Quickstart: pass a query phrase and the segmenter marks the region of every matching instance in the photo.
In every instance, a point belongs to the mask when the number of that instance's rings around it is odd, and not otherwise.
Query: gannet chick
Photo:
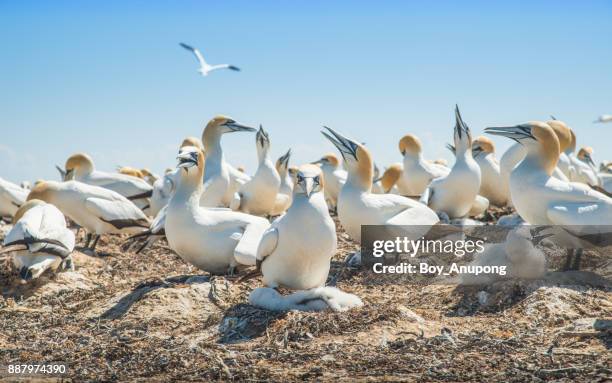
[[[389,194],[371,194],[373,160],[368,150],[361,144],[345,137],[330,128],[325,127],[326,131],[322,131],[323,135],[334,144],[341,154],[348,170],[348,177],[338,196],[338,216],[342,225],[350,237],[357,242],[361,242],[361,225],[421,225],[414,233],[414,239],[418,238],[426,232],[430,226],[438,222],[438,217],[432,210],[417,201],[397,195]],[[418,232],[421,228],[424,232]]]
[[[14,217],[14,225],[4,238],[2,254],[8,252],[12,254],[12,261],[19,274],[22,281],[36,279],[48,269],[55,271],[59,268],[74,268],[71,256],[75,243],[75,237],[73,232],[67,228],[65,218],[57,207],[36,199],[28,201],[18,209]]]
[[[0,178],[0,217],[12,217],[17,211],[20,206],[23,205],[27,197],[29,191],[15,184]]]
[[[600,193],[581,183],[563,181],[551,176],[559,158],[560,145],[556,134],[548,124],[536,120],[512,127],[493,127],[485,129],[487,133],[508,137],[524,145],[527,151],[525,158],[515,167],[511,174],[510,181],[511,196],[517,211],[524,220],[533,225],[561,225],[570,233],[577,236],[586,235],[605,235],[606,225],[612,224],[612,198]],[[574,263],[573,268],[579,268],[579,255]],[[568,252],[568,264],[571,256]]]
[[[230,189],[230,172],[229,165],[226,163],[221,145],[221,136],[227,133],[240,132],[252,132],[256,129],[241,124],[228,117],[219,115],[210,120],[206,126],[202,134],[202,141],[204,145],[204,151],[206,158],[206,168],[204,174],[204,191],[201,198],[200,206],[213,207],[227,207],[233,197],[233,193]]]
[[[403,173],[403,165],[400,163],[394,163],[389,166],[384,172],[380,180],[381,186],[384,193],[399,194],[398,190],[396,185]]]
[[[416,197],[421,196],[432,180],[446,175],[451,171],[447,167],[433,163],[424,159],[422,153],[422,146],[420,140],[415,136],[411,134],[407,134],[399,140],[399,150],[403,157],[403,174],[397,182],[397,188],[400,194],[405,196]]]
[[[221,208],[206,208],[199,205],[200,197],[204,186],[202,182],[205,166],[205,160],[204,153],[197,147],[182,147],[177,157],[180,174],[176,189],[168,205],[166,213],[165,231],[170,247],[184,260],[205,271],[216,274],[230,272],[238,265],[255,265],[257,247],[265,230],[269,227],[269,223],[266,219]]]
[[[542,277],[546,271],[546,260],[542,251],[536,247],[542,240],[555,234],[552,233],[541,233],[549,227],[545,226],[535,227],[525,226],[519,226],[509,231],[504,242],[485,245],[483,252],[477,255],[470,265],[475,266],[502,266],[506,267],[506,275],[492,274],[463,274],[461,277],[462,284],[484,284],[491,283],[497,280],[517,278],[524,279],[536,279]]]
[[[506,206],[508,195],[500,186],[502,182],[499,162],[495,156],[495,145],[488,137],[480,136],[473,141],[472,148],[472,152],[474,159],[481,169],[481,184],[479,194],[488,199],[491,204],[500,207]]]
[[[117,169],[118,173],[131,176],[142,179],[144,179],[144,176],[140,170],[132,167],[126,166],[119,166]]]
[[[292,289],[303,290],[323,286],[328,276],[331,259],[337,248],[335,225],[329,214],[323,192],[323,178],[321,168],[310,164],[301,166],[296,175],[296,182],[293,192],[293,202],[285,214],[273,222],[271,226],[264,234],[257,250],[257,260],[261,265],[264,285],[275,288],[280,286]],[[309,230],[302,230],[307,226]]]
[[[337,201],[339,193],[346,181],[348,172],[340,167],[340,162],[337,156],[333,153],[329,153],[312,163],[320,165],[323,172],[323,176],[325,180],[324,193],[327,202],[330,209],[335,210],[337,206]]]
[[[89,249],[94,252],[100,235],[110,233],[134,233],[146,230],[149,226],[149,221],[142,211],[133,203],[123,196],[109,189],[76,181],[57,182],[53,181],[45,181],[36,185],[28,195],[28,200],[38,199],[54,205],[65,215],[77,224],[96,236]]]
[[[474,160],[472,156],[472,142],[471,133],[469,128],[462,119],[457,105],[455,111],[454,143],[456,159],[455,164],[448,175],[432,180],[422,196],[421,201],[437,212],[443,212],[451,219],[464,217],[469,213],[479,192],[481,181],[481,171],[479,166]]]
[[[262,216],[270,215],[275,205],[276,198],[281,182],[280,177],[269,155],[270,145],[270,141],[268,133],[264,131],[261,125],[256,135],[256,142],[258,161],[259,165],[255,174],[247,183],[242,186],[232,202],[231,209],[255,215]]]
[[[288,171],[288,165],[291,154],[291,148],[286,153],[278,159],[275,165],[281,179],[281,183],[276,198],[275,205],[272,211],[271,216],[277,216],[283,214],[288,209],[292,202],[293,186],[293,181]]]
[[[145,181],[139,178],[123,174],[105,172],[96,170],[93,161],[89,155],[82,153],[78,153],[69,157],[65,165],[65,179],[69,180],[74,178],[77,181],[90,185],[99,186],[116,192],[134,202],[141,209],[147,209],[149,204],[148,198],[152,195],[152,187]]]

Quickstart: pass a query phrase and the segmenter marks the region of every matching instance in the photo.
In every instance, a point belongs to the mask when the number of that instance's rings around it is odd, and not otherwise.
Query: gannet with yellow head
[[[20,206],[23,205],[26,200],[29,191],[20,187],[20,186],[0,178],[0,217],[12,217],[17,211]]]
[[[281,179],[279,190],[276,196],[275,206],[272,211],[271,216],[277,216],[283,214],[288,209],[292,202],[293,185],[293,181],[288,171],[289,161],[291,154],[291,148],[285,154],[278,159],[275,166]]]
[[[71,254],[75,245],[75,234],[67,228],[65,218],[58,208],[53,205],[37,199],[32,199],[23,204],[16,213],[13,220],[14,225],[6,235],[3,244],[4,248],[0,253],[10,253],[12,257],[12,263],[19,272],[21,280],[25,282],[37,278],[49,269],[55,271],[61,266],[62,269],[73,268]]]
[[[347,171],[340,166],[340,161],[336,155],[332,153],[327,153],[318,160],[313,162],[321,167],[325,181],[324,194],[327,202],[330,209],[335,210],[337,206],[337,201],[339,193],[346,181],[347,177]]]
[[[152,194],[153,187],[142,179],[134,176],[116,173],[109,173],[101,171],[95,169],[94,163],[90,156],[84,153],[76,153],[68,158],[65,165],[65,180],[69,180],[73,179],[86,184],[103,187],[118,193],[132,201],[141,209],[146,210],[149,206],[149,198]]]
[[[66,216],[89,232],[97,236],[90,248],[93,252],[100,235],[110,233],[134,233],[146,230],[149,225],[149,221],[142,211],[128,199],[116,192],[106,188],[87,184],[75,180],[63,182],[47,181],[38,183],[31,191],[28,196],[28,200],[38,199],[54,205]]]
[[[212,207],[217,207],[228,206],[236,190],[235,182],[232,182],[232,178],[229,164],[225,160],[221,144],[221,138],[224,134],[238,132],[254,132],[256,129],[242,124],[227,116],[219,115],[209,121],[203,131],[202,136],[202,141],[204,145],[204,152],[206,156],[206,168],[204,174],[204,191],[202,194],[201,206]]]
[[[424,232],[418,230],[413,233],[414,239],[418,238],[426,232],[428,227],[438,222],[438,217],[432,210],[420,203],[399,195],[389,194],[371,194],[373,166],[372,156],[366,148],[360,143],[344,136],[332,129],[326,127],[322,134],[336,146],[343,158],[348,170],[348,177],[338,196],[338,216],[342,225],[350,237],[357,242],[361,242],[361,225],[418,225]]]
[[[329,272],[331,259],[337,248],[336,228],[334,222],[329,214],[324,195],[324,177],[320,168],[312,164],[308,164],[300,167],[296,175],[296,180],[293,190],[293,202],[285,214],[273,222],[270,228],[265,232],[258,247],[257,260],[260,264],[264,284],[274,288],[282,286],[287,288],[301,290],[324,286]],[[308,230],[302,230],[307,224]]]
[[[533,225],[560,225],[568,232],[578,237],[586,235],[612,235],[601,230],[609,230],[612,223],[612,198],[592,189],[588,186],[580,183],[562,181],[552,175],[557,164],[561,147],[555,131],[546,123],[537,121],[530,121],[520,125],[508,127],[492,127],[484,130],[488,133],[508,137],[522,144],[526,150],[526,156],[512,171],[510,179],[511,196],[518,213],[527,222]]]
[[[447,175],[451,170],[444,166],[436,164],[424,159],[422,152],[422,145],[420,140],[414,134],[407,134],[400,139],[399,144],[399,150],[403,157],[403,171],[402,175],[397,182],[397,187],[399,194],[407,196],[416,197],[421,195],[432,180]]]
[[[432,180],[420,200],[437,212],[442,212],[452,219],[465,217],[469,213],[478,195],[481,182],[481,171],[479,166],[472,157],[472,144],[471,131],[462,119],[457,105],[455,111],[454,143],[456,162],[448,175]]]
[[[258,160],[258,167],[254,175],[248,182],[241,186],[239,190],[235,195],[230,207],[235,210],[260,216],[270,215],[275,207],[276,196],[279,190],[281,179],[269,155],[270,147],[270,139],[268,134],[261,125],[256,135],[256,144]]]
[[[492,140],[484,136],[479,136],[472,142],[472,152],[474,159],[481,169],[481,184],[479,194],[489,200],[491,204],[501,207],[506,206],[509,195],[507,194],[505,189],[500,186],[502,182],[499,162],[495,156],[495,146]]]
[[[386,168],[380,180],[381,186],[384,193],[398,194],[398,191],[396,185],[398,181],[401,177],[403,173],[403,165],[400,163],[395,163]]]
[[[255,265],[257,247],[265,230],[270,226],[266,219],[221,208],[200,207],[200,199],[204,186],[202,182],[205,166],[205,155],[198,147],[182,147],[178,155],[179,178],[176,189],[169,202],[166,211],[165,231],[170,247],[184,260],[205,271],[216,274],[232,272],[237,265]]]

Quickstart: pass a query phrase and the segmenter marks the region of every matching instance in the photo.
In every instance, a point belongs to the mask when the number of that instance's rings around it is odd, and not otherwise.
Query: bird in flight
[[[597,120],[594,121],[594,123],[603,123],[612,122],[612,115],[608,115],[604,114],[604,115],[599,116]]]
[[[179,43],[182,47],[190,51],[194,54],[200,65],[200,67],[198,70],[202,76],[207,76],[209,72],[219,69],[229,69],[235,71],[241,71],[238,67],[231,65],[227,64],[209,65],[205,60],[201,53],[198,49],[183,43]]]

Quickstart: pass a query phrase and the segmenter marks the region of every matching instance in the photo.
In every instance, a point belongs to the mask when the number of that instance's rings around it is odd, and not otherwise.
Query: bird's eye
[[[314,180],[314,183],[318,185],[320,183],[320,179],[319,176],[315,176],[317,177],[314,177],[313,182]]]

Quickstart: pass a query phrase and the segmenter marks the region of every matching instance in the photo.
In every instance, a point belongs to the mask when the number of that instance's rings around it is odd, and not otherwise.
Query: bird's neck
[[[173,200],[190,205],[199,206],[200,197],[203,191],[203,181],[202,183],[203,172],[196,167],[187,170],[181,169],[181,172],[178,184],[174,195]]]

